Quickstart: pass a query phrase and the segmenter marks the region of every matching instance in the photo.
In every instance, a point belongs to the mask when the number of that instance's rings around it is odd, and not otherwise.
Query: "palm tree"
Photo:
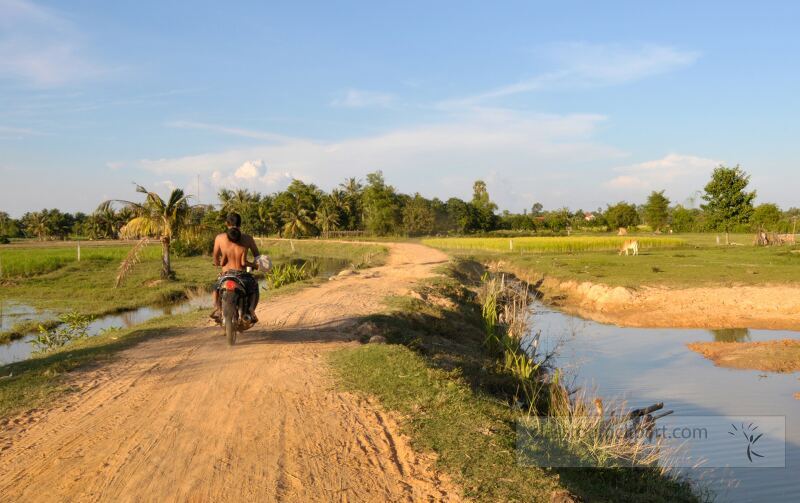
[[[48,216],[44,210],[39,212],[34,212],[30,213],[26,223],[26,231],[29,235],[32,234],[37,236],[38,240],[42,241],[51,234]]]
[[[261,199],[260,194],[244,189],[240,188],[235,190],[225,189],[221,189],[218,194],[218,196],[222,204],[222,209],[223,213],[237,212],[238,213],[245,213],[247,207],[254,203],[258,203]]]
[[[304,206],[300,198],[295,195],[287,194],[290,199],[283,212],[282,216],[285,222],[283,230],[286,236],[293,237],[312,234],[316,229],[313,224],[312,211]]]
[[[342,198],[345,204],[347,219],[346,226],[351,230],[356,230],[363,220],[362,209],[362,203],[363,185],[360,180],[354,177],[350,177],[345,180],[345,182],[340,184],[343,192]]]
[[[118,224],[119,217],[112,205],[112,201],[105,201],[99,205],[90,218],[90,231],[93,237],[102,238],[115,238],[119,229]]]
[[[330,231],[338,229],[339,225],[339,217],[338,213],[332,204],[326,201],[318,209],[316,213],[316,218],[315,222],[317,226],[323,233],[325,238],[327,238]]]
[[[173,238],[177,236],[189,213],[190,207],[188,203],[189,195],[186,195],[182,189],[173,189],[168,199],[164,201],[157,193],[146,190],[143,186],[137,185],[136,191],[146,195],[144,203],[137,203],[129,201],[120,201],[132,210],[134,216],[121,230],[121,236],[126,237],[137,237],[141,238],[156,237],[160,239],[162,246],[162,265],[161,278],[166,279],[172,277],[170,262],[170,244]]]

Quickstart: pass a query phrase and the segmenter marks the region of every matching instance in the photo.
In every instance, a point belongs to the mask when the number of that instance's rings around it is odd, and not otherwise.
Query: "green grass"
[[[106,262],[118,264],[125,256],[133,244],[112,244],[74,243],[54,242],[52,243],[30,243],[15,245],[0,246],[0,280],[33,276],[57,270],[73,263],[77,263],[79,245],[81,261],[94,262]],[[156,246],[147,246],[143,256],[143,260],[156,259],[160,256],[160,248]]]
[[[388,300],[390,308],[388,314],[370,317],[382,330],[392,345],[367,345],[339,350],[331,354],[330,361],[341,387],[350,391],[376,397],[383,407],[398,415],[402,429],[411,439],[414,449],[436,453],[436,467],[450,475],[464,491],[466,497],[479,501],[549,501],[554,490],[565,489],[589,502],[698,501],[687,484],[664,477],[654,469],[555,469],[524,466],[516,462],[516,423],[522,413],[510,407],[508,400],[514,393],[513,382],[484,351],[481,345],[484,337],[479,309],[472,294],[462,284],[475,280],[476,272],[466,266],[450,270],[450,277],[434,279],[418,289],[424,298],[394,297]],[[542,435],[538,440],[543,449],[553,444]]]
[[[511,256],[507,258],[513,269],[566,280],[587,281],[615,286],[634,288],[646,286],[663,286],[681,288],[708,286],[726,287],[740,285],[800,284],[800,254],[793,253],[787,248],[715,247],[677,250],[641,250],[639,256],[628,257],[605,253],[590,253],[535,256]]]
[[[610,236],[534,237],[496,238],[471,237],[467,238],[432,238],[422,240],[423,244],[449,250],[463,250],[520,253],[564,253],[607,250],[617,250],[628,237],[622,237]],[[671,248],[683,246],[687,243],[683,239],[668,237],[637,237],[641,246],[649,248]]]
[[[507,238],[504,250],[493,250],[487,246],[476,248],[457,247],[459,240],[426,240],[427,244],[438,247],[456,256],[468,256],[484,261],[504,261],[504,267],[513,272],[523,274],[530,279],[549,277],[565,280],[585,281],[632,288],[651,286],[683,288],[705,286],[800,284],[800,254],[797,247],[757,247],[749,245],[716,246],[715,234],[693,234],[682,236],[684,245],[673,248],[652,247],[643,237],[636,237],[640,242],[640,254],[636,256],[619,256],[614,248],[601,251],[579,251],[545,252],[546,247],[539,244],[539,240],[574,240],[580,244],[587,237],[561,238],[524,238],[535,239],[540,252],[520,251],[515,244],[515,252],[509,251]],[[745,235],[731,235],[731,242],[742,243]]]

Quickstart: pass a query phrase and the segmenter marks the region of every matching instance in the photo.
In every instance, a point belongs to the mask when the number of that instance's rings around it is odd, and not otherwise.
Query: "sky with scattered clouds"
[[[761,200],[800,207],[797,128],[800,38],[796,33],[800,4],[793,2],[665,2],[644,7],[640,1],[585,2],[336,2],[277,3],[255,2],[133,2],[0,0],[0,210],[16,215],[46,207],[89,212],[103,199],[134,197],[132,181],[164,191],[179,185],[209,203],[222,186],[275,192],[296,178],[330,189],[347,178],[380,169],[397,189],[430,197],[469,197],[474,179],[486,179],[491,196],[503,208],[518,212],[538,201],[548,207],[595,208],[621,199],[641,203],[651,190],[663,190],[675,202],[691,202],[716,164],[742,164]]]

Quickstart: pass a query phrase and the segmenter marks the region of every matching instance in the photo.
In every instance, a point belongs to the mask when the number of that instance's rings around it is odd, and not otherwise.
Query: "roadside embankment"
[[[586,281],[562,280],[552,277],[544,277],[540,274],[507,262],[496,262],[493,267],[509,272],[533,285],[541,293],[543,300],[571,314],[575,314],[599,322],[634,327],[709,328],[739,328],[743,327],[767,329],[800,330],[800,287],[788,285],[741,286],[708,286],[693,288],[677,288],[645,286],[636,289],[619,286],[612,286]]]

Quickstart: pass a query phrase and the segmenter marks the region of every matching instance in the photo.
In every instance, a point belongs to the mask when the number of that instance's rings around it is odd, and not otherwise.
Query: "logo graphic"
[[[758,430],[758,425],[754,426],[752,422],[746,426],[742,422],[738,429],[735,424],[731,424],[732,429],[728,432],[731,436],[738,437],[740,433],[747,442],[746,453],[748,459],[752,464],[753,460],[753,456],[760,458],[764,458],[764,456],[755,451],[757,441],[763,436],[763,432],[756,435],[756,430]]]

